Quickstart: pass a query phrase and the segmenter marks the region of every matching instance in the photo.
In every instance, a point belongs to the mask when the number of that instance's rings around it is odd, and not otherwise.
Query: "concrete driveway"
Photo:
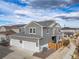
[[[8,47],[0,46],[0,59],[4,58],[4,57],[13,52],[13,50],[10,50]]]
[[[40,59],[40,58],[32,56],[33,52],[26,50],[22,49],[18,49],[13,47],[9,49],[14,50],[14,52],[10,53],[6,56],[2,59]]]

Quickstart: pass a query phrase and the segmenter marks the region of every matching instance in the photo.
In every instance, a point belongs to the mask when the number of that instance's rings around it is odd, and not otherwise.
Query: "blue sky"
[[[79,21],[79,0],[60,0],[62,1],[58,0],[0,0],[0,25],[4,25],[17,24],[22,24],[27,23],[31,21],[50,20],[50,19],[55,20],[59,23],[60,23],[63,28],[63,26],[74,27],[79,27],[79,23],[78,25]]]

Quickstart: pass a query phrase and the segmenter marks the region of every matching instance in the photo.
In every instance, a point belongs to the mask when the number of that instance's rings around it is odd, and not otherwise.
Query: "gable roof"
[[[47,21],[43,21],[35,22],[44,27],[47,27],[53,24],[54,23],[56,22],[53,20],[45,20]]]

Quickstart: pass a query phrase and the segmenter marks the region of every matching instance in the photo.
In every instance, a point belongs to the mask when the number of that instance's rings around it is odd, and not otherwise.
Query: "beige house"
[[[17,25],[13,25],[9,26],[1,26],[0,29],[0,42],[3,40],[8,40],[9,42],[10,38],[9,40],[9,35],[15,34],[16,33],[20,33],[21,32],[21,28],[25,25],[23,24],[19,25],[21,24]]]
[[[18,33],[22,32],[24,27],[26,24],[17,24],[19,25],[14,25],[10,26],[10,29],[17,33]]]

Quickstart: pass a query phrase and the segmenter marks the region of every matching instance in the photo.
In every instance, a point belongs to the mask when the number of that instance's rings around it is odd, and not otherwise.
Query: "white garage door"
[[[20,40],[15,39],[11,39],[10,44],[12,46],[16,46],[16,47],[25,49],[30,51],[35,52],[39,50],[40,49],[36,47],[36,43],[34,42],[24,41],[23,40],[21,44],[20,41]]]
[[[35,51],[36,51],[36,43],[34,42],[23,41],[23,48],[28,50]]]
[[[21,48],[22,48],[22,43],[20,43],[20,40],[15,39],[11,39],[10,41],[10,45],[15,46]]]

